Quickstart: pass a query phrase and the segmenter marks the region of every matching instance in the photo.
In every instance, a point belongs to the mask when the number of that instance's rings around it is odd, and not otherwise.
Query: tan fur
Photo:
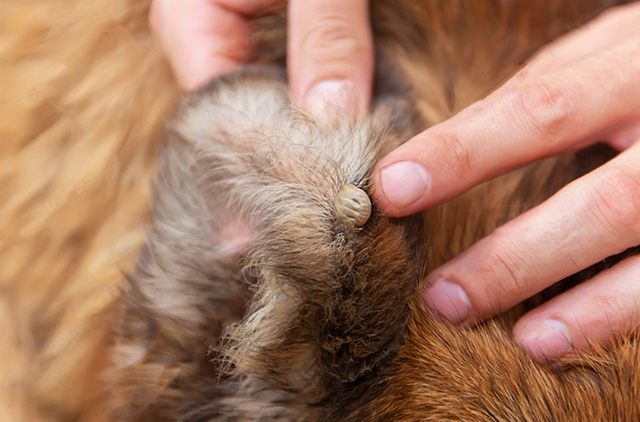
[[[0,268],[1,380],[2,386],[0,419],[28,422],[74,420],[83,415],[83,420],[103,420],[99,405],[102,389],[96,377],[106,358],[104,352],[113,321],[108,312],[122,282],[122,271],[129,269],[143,236],[155,150],[164,115],[175,103],[178,91],[158,47],[153,43],[146,24],[149,2],[90,1],[10,1],[0,6],[0,130],[2,141],[0,145]]]
[[[148,220],[148,200],[162,118],[178,101],[177,87],[157,45],[152,40],[146,23],[149,1],[24,1],[5,2],[0,9],[0,174],[1,224],[0,253],[0,344],[1,420],[19,421],[107,420],[103,404],[105,397],[101,374],[106,366],[117,318],[118,286],[123,284],[122,272],[130,272]],[[622,343],[614,352],[591,355],[592,369],[575,369],[555,376],[534,365],[516,350],[497,321],[465,334],[427,321],[414,302],[405,342],[394,365],[387,367],[379,385],[338,391],[332,401],[336,417],[363,419],[372,408],[379,417],[390,417],[480,420],[491,406],[505,420],[592,420],[635,420],[637,357],[636,341]],[[525,2],[458,1],[414,3],[375,2],[372,14],[378,44],[405,74],[424,120],[433,125],[492,90],[503,78],[515,71],[538,47],[584,21],[612,2],[549,1]],[[559,185],[534,193],[541,178],[555,181],[553,163],[518,172],[424,216],[429,241],[426,262],[431,269],[456,255],[498,225],[541,200]],[[260,62],[282,61],[282,17],[266,21],[258,42],[259,48],[270,47]],[[184,349],[191,344],[171,319],[164,328],[178,337],[167,341],[165,352],[205,356],[210,344]],[[160,365],[148,369],[158,394],[170,385],[176,373]],[[258,385],[244,387],[245,394],[268,402],[281,393]],[[158,396],[119,391],[122,402],[141,406]],[[342,362],[332,362],[330,352],[324,363],[347,379],[360,373]],[[120,352],[122,364],[138,359],[142,349],[134,343]],[[240,298],[226,317],[232,319],[241,317],[245,300]],[[131,324],[134,341],[144,341],[145,325]],[[238,399],[229,399],[255,414],[261,411]],[[191,324],[197,323],[197,313],[178,315]],[[529,400],[532,410],[509,405]],[[181,408],[170,406],[166,413],[179,417]],[[213,386],[190,385],[193,393]],[[500,399],[491,397],[492,388],[500,388]],[[293,381],[266,379],[265,383],[289,383]],[[473,397],[462,397],[460,391],[475,391]]]

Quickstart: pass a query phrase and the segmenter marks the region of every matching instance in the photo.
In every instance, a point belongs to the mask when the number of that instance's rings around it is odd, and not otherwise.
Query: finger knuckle
[[[630,175],[622,169],[613,169],[601,175],[597,182],[592,185],[591,200],[587,202],[587,207],[598,222],[610,235],[616,235],[630,229],[640,229],[640,180]]]
[[[633,87],[637,86],[637,82],[640,78],[640,39],[634,37],[621,49],[615,62],[621,64],[616,68],[627,78],[621,80],[625,82],[624,86],[629,87]]]
[[[637,82],[640,77],[640,39],[634,36],[632,39],[621,42],[609,48],[599,52],[597,56],[593,58],[594,62],[599,68],[604,70],[611,79],[616,81],[616,85],[620,88],[611,91],[610,95],[617,96],[622,103],[626,102],[630,95],[631,90],[637,91]]]
[[[527,276],[527,272],[523,261],[520,257],[516,247],[511,245],[507,242],[502,241],[495,244],[488,253],[483,265],[489,274],[498,282],[496,286],[499,291],[495,292],[497,297],[519,297],[524,292],[528,292],[531,287],[531,280]],[[493,233],[500,236],[500,228]]]
[[[367,46],[360,33],[354,29],[353,24],[347,17],[329,12],[307,29],[301,44],[313,56],[319,59],[331,58],[333,60],[343,60],[348,61],[356,58],[363,57],[367,54]]]
[[[537,82],[527,86],[522,91],[522,105],[525,115],[525,120],[531,123],[541,136],[541,141],[545,141],[549,143],[554,144],[567,136],[574,128],[577,117],[577,110],[570,90],[565,87]]]
[[[615,283],[610,283],[612,284],[593,297],[593,306],[594,312],[602,313],[606,313],[615,317],[616,320],[625,319],[628,313],[628,302],[627,298],[629,294],[628,290],[623,289]],[[609,321],[613,323],[615,321]]]
[[[512,80],[516,82],[520,82],[524,81],[527,77],[529,73],[529,67],[525,67],[517,72],[512,79]]]
[[[446,134],[442,134],[440,142],[446,157],[453,172],[459,177],[464,178],[472,173],[475,167],[474,162],[474,151],[472,145],[462,140],[456,132],[447,132]]]

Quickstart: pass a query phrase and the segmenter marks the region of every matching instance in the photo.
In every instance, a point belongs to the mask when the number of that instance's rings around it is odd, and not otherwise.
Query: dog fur
[[[181,165],[165,163],[158,185],[154,223],[135,267],[133,257],[142,244],[154,164],[163,115],[176,105],[179,94],[159,50],[148,35],[146,1],[49,2],[40,0],[8,3],[1,12],[0,75],[3,84],[0,123],[4,139],[0,170],[3,236],[0,241],[2,340],[3,419],[37,421],[86,420],[214,420],[225,405],[229,421],[240,410],[247,418],[383,420],[637,420],[637,345],[634,338],[582,357],[571,370],[554,373],[537,366],[515,347],[507,334],[511,323],[530,303],[473,330],[462,331],[428,320],[414,297],[421,274],[445,262],[502,223],[543,200],[568,181],[592,167],[589,154],[546,161],[485,184],[457,200],[423,214],[425,256],[416,256],[405,227],[416,222],[391,222],[374,211],[372,236],[326,225],[333,220],[327,202],[345,180],[363,184],[374,161],[404,137],[379,128],[398,119],[388,111],[366,121],[344,122],[326,132],[303,117],[297,146],[224,157],[203,147],[205,138],[197,136],[198,119],[173,130],[178,136],[166,147],[182,158]],[[424,126],[439,122],[490,91],[541,45],[588,19],[614,2],[505,1],[398,3],[380,1],[371,6],[377,45],[405,76]],[[304,163],[315,171],[288,173],[287,160],[313,148],[308,142],[354,134],[364,149],[345,162],[359,164],[353,168],[335,168],[337,148],[326,157],[334,161]],[[287,170],[252,178],[253,184],[275,179],[279,183],[253,196],[219,181],[210,163],[238,159],[250,170],[269,169],[273,160]],[[258,62],[282,64],[284,43],[282,16],[265,20],[257,37]],[[331,297],[329,271],[348,271],[337,265],[356,265],[366,306],[349,308],[346,290]],[[258,227],[256,244],[234,257],[236,244],[224,245],[225,235],[202,211],[231,220],[240,229]],[[287,101],[283,82],[272,76],[238,81],[224,80],[210,90],[211,99],[228,89],[241,90],[268,80],[275,84],[264,101]],[[359,254],[335,261],[326,241],[335,246],[362,252],[362,241],[382,249],[367,251],[381,257],[373,273]],[[252,119],[248,128],[224,127],[225,131],[259,143],[264,132]],[[204,271],[230,281],[221,295],[196,276]],[[180,111],[184,120],[208,99],[203,92]],[[254,100],[234,104],[232,118],[241,122]],[[237,322],[215,354],[208,354],[226,329],[222,322]],[[380,328],[360,310],[387,312]],[[255,338],[257,332],[271,329],[286,342]],[[313,249],[290,246],[300,238],[319,246]],[[377,340],[371,345],[356,345],[364,332]],[[193,189],[216,188],[224,200],[210,202],[211,191]],[[142,360],[150,364],[137,372],[125,369]],[[195,199],[184,204],[175,198],[179,193]],[[268,216],[253,225],[252,212]],[[229,202],[232,211],[209,209]],[[424,269],[409,265],[417,259],[425,260]],[[393,287],[378,281],[387,278],[400,282]],[[287,295],[278,295],[273,286],[285,286]],[[192,146],[175,149],[176,142],[190,142]],[[318,278],[304,280],[311,267]],[[161,244],[172,250],[156,251],[152,246]],[[147,288],[149,279],[166,281]],[[293,258],[277,253],[285,246]],[[246,308],[255,290],[254,308]],[[127,286],[121,299],[116,286]],[[393,272],[376,273],[388,264]],[[340,327],[353,316],[354,325]],[[162,273],[141,271],[161,267]],[[121,272],[132,275],[124,284]],[[217,259],[215,268],[202,266]]]

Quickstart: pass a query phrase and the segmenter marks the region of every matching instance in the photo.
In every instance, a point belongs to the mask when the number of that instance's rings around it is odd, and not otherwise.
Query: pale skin
[[[488,97],[469,106],[454,117],[419,134],[379,162],[373,173],[374,195],[379,206],[392,218],[413,214],[453,198],[480,183],[538,159],[605,141],[622,152],[613,160],[572,183],[544,203],[507,224],[428,276],[424,304],[432,313],[461,326],[470,326],[509,308],[571,274],[640,243],[640,125],[640,2],[608,11],[541,50],[520,72]],[[366,0],[290,0],[288,14],[287,66],[294,103],[317,114],[330,107],[352,113],[366,109],[371,97],[373,50]],[[514,328],[514,338],[521,347],[542,363],[588,348],[590,342],[605,345],[617,337],[631,334],[640,320],[640,257],[631,257],[524,315]],[[284,0],[153,0],[150,17],[151,27],[164,47],[180,82],[186,89],[195,89],[214,77],[246,63],[251,59],[250,20],[282,9]]]

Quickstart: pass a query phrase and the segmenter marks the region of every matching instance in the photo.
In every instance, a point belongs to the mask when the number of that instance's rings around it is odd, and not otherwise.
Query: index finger
[[[490,96],[472,105],[444,123],[435,126],[416,136],[380,161],[373,172],[374,193],[380,207],[392,217],[409,215],[446,201],[487,180],[541,158],[585,146],[598,140],[609,126],[625,123],[623,119],[636,117],[640,98],[640,86],[636,82],[640,76],[640,42],[636,37],[589,57],[561,71],[533,78],[526,78],[526,68]]]

